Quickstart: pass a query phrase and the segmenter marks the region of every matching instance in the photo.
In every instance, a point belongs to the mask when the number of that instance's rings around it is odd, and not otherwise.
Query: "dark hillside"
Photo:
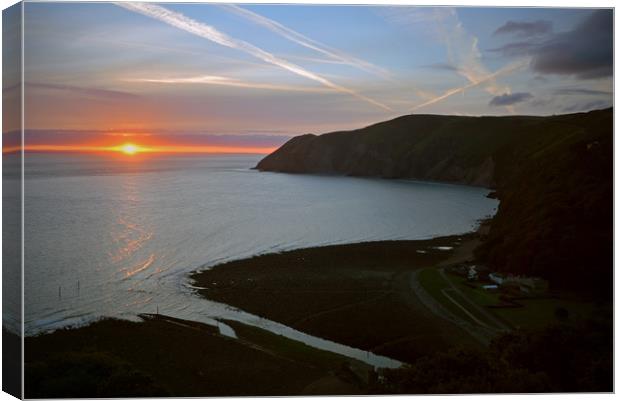
[[[314,173],[430,180],[483,186],[496,189],[501,202],[487,241],[476,253],[496,269],[515,273],[534,274],[551,279],[553,285],[582,289],[611,296],[613,185],[613,109],[584,113],[545,117],[512,116],[500,117],[470,117],[427,115],[410,115],[349,132],[336,132],[318,136],[309,134],[294,138],[258,163],[258,170],[297,173]]]
[[[498,196],[501,201],[498,212],[493,220],[487,241],[478,251],[478,255],[492,265],[507,271],[549,277],[557,285],[593,291],[599,295],[612,296],[613,254],[613,141],[612,112],[608,111],[566,116],[547,132],[537,132],[521,144],[515,144],[512,150],[503,156],[505,163],[513,163],[504,166],[505,176],[499,180]]]
[[[494,186],[495,156],[496,152],[516,140],[533,126],[538,126],[543,119],[538,117],[469,117],[426,115],[410,115],[349,132],[336,132],[318,136],[310,134],[293,138],[279,149],[259,162],[256,167],[260,170],[296,173],[319,173],[392,178],[411,178],[451,182],[490,187]]]

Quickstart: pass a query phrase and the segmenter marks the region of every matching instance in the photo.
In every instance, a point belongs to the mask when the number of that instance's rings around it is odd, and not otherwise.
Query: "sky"
[[[137,143],[144,149],[187,151],[268,153],[294,135],[352,129],[407,114],[500,115],[552,115],[610,107],[613,100],[613,15],[611,10],[544,8],[469,8],[386,6],[238,5],[153,3],[25,3],[24,71],[26,147],[54,150],[113,148],[125,142]],[[20,87],[9,83],[2,88],[5,94]]]

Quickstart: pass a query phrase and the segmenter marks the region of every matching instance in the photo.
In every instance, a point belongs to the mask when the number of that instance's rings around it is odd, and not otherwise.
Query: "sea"
[[[322,348],[349,355],[380,366],[392,366],[395,361],[307,335],[282,325],[198,296],[187,274],[228,261],[268,253],[315,246],[383,240],[411,240],[466,233],[475,229],[480,219],[494,215],[498,202],[486,197],[489,191],[483,188],[414,181],[260,172],[252,169],[263,155],[114,155],[27,153],[24,164],[24,328],[27,336],[68,326],[81,325],[103,317],[114,317],[137,320],[140,313],[157,313],[218,325],[222,334],[234,336],[234,330],[216,320],[222,318],[245,322]]]

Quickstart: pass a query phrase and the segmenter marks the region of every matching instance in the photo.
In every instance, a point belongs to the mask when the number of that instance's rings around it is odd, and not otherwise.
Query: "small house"
[[[497,285],[501,285],[506,281],[506,277],[503,275],[499,273],[494,273],[496,272],[489,274],[489,280],[497,284]]]
[[[476,269],[476,265],[472,265],[468,267],[467,275],[467,279],[470,281],[474,281],[478,280],[478,273]]]

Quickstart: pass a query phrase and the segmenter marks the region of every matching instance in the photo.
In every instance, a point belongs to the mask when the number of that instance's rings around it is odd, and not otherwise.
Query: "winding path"
[[[494,315],[484,308],[480,306],[469,300],[469,298],[446,276],[445,269],[441,268],[439,272],[443,279],[450,285],[451,289],[461,296],[467,303],[467,308],[459,304],[453,300],[452,301],[464,310],[470,308],[475,310],[489,321],[492,322],[495,327],[490,327],[486,324],[481,322],[476,318],[472,318],[476,321],[480,322],[480,324],[498,332],[498,333],[510,331],[512,329],[509,327],[494,316]],[[473,317],[467,310],[467,314]]]
[[[425,290],[419,280],[418,275],[421,270],[410,273],[410,288],[420,300],[424,306],[436,315],[458,326],[467,332],[477,341],[485,345],[489,344],[491,340],[498,334],[498,330],[483,326],[473,324],[455,315],[445,307],[430,294]],[[462,308],[463,306],[457,304]]]

